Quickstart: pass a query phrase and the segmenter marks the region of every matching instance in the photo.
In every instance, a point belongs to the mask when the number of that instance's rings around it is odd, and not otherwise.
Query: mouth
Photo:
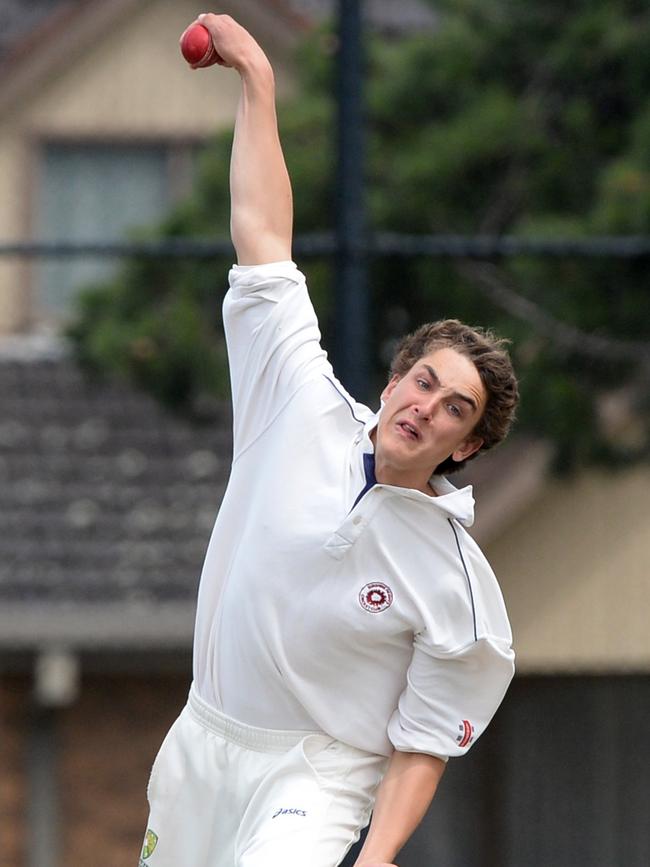
[[[397,422],[396,426],[403,436],[412,441],[417,441],[421,439],[421,435],[420,432],[416,426],[405,420],[402,420]]]

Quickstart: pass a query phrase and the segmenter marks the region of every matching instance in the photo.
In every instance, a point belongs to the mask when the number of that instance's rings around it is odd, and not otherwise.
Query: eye
[[[429,382],[426,380],[418,377],[417,382],[418,386],[424,389],[428,389],[429,387]]]
[[[448,409],[451,414],[455,417],[460,418],[462,417],[462,411],[457,405],[453,404],[448,404]]]

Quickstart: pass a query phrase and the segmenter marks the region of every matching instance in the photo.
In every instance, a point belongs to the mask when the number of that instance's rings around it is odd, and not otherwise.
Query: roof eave
[[[0,649],[14,652],[37,651],[46,648],[60,648],[77,652],[109,650],[153,651],[178,649],[185,650],[191,647],[196,607],[195,602],[143,603],[130,604],[90,603],[58,603],[30,602],[4,603],[0,612]]]
[[[26,37],[21,37],[0,63],[0,116],[6,113],[43,81],[51,78],[59,68],[69,64],[71,59],[92,47],[113,24],[128,14],[132,8],[142,9],[142,0],[90,0],[86,3],[69,3],[57,9]],[[300,33],[307,27],[307,21],[293,13],[279,0],[266,5],[252,0],[239,0],[237,7],[241,19],[252,18],[259,25],[255,33],[262,38],[270,36],[282,51],[290,51]]]

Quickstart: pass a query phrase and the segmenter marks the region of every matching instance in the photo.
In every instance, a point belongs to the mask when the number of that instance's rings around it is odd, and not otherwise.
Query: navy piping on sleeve
[[[475,605],[471,581],[469,573],[466,565],[457,531],[451,518],[448,519],[449,524],[453,532],[461,561],[467,580],[472,610],[473,623],[474,639],[477,640],[477,629]]]
[[[362,419],[360,419],[355,415],[354,410],[352,405],[346,396],[329,377],[324,374],[322,374],[324,377],[344,400],[348,406],[350,410],[352,417],[359,423],[363,425],[364,423]]]

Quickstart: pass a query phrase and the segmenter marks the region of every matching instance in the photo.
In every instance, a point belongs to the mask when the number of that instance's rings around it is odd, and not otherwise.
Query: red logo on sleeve
[[[459,747],[464,748],[473,742],[475,729],[468,720],[463,720],[461,724],[458,725],[459,733],[456,738]]]
[[[390,607],[393,601],[393,592],[389,586],[380,582],[371,582],[363,586],[359,594],[359,601],[362,607],[366,610],[375,613],[383,611]]]

